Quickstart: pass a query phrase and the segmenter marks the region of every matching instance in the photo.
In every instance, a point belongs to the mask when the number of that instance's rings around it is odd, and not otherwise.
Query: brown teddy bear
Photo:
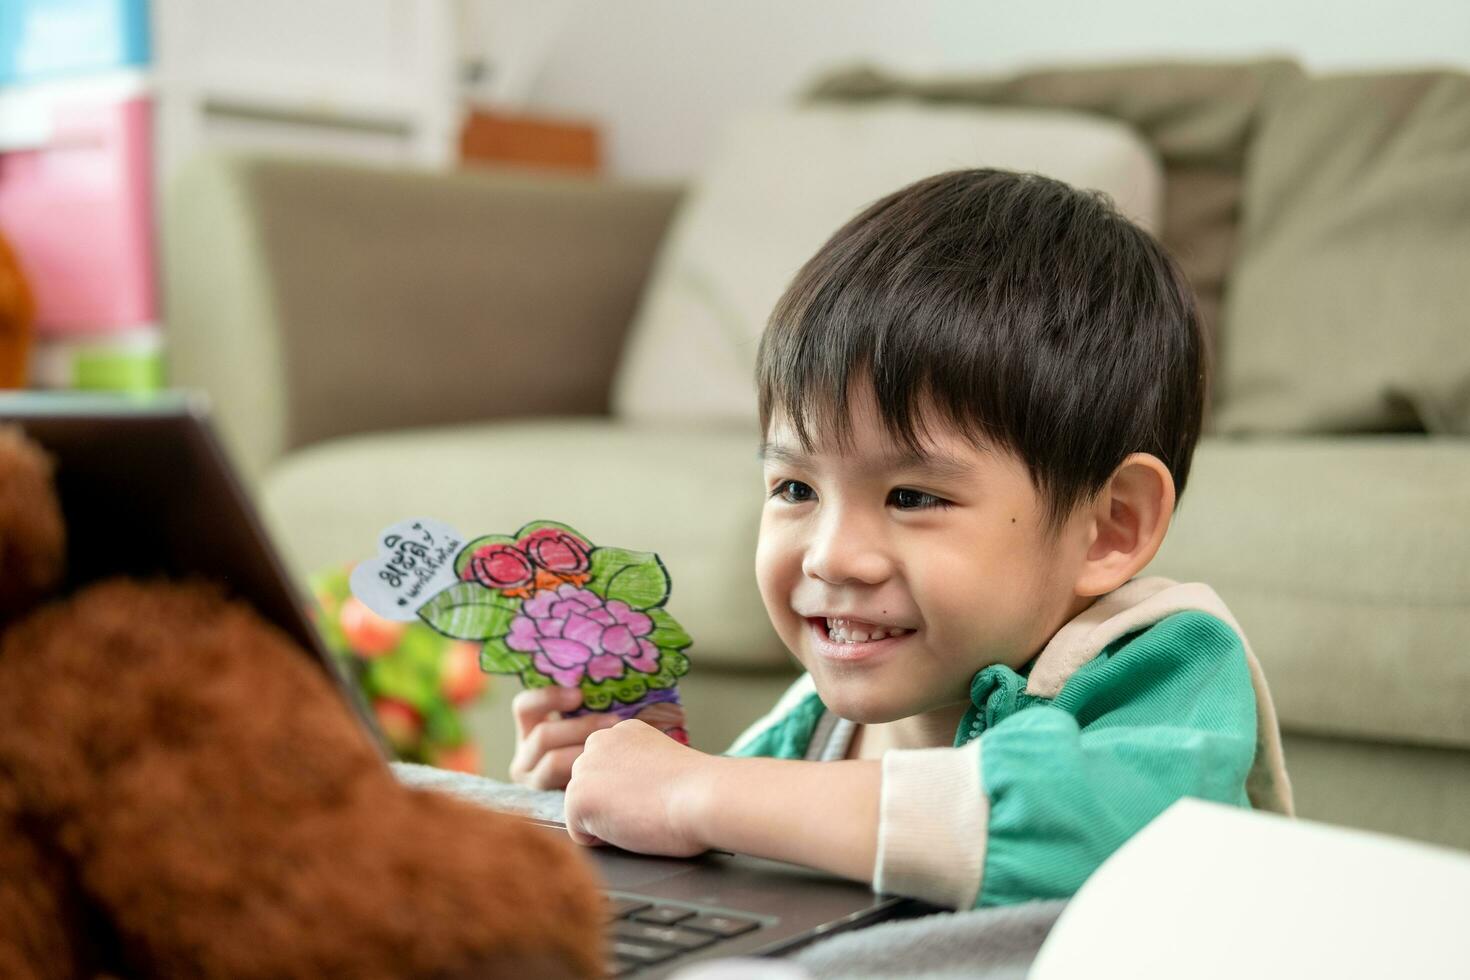
[[[526,822],[397,784],[322,671],[280,631],[209,584],[114,580],[88,585],[70,597],[53,598],[63,571],[64,531],[47,457],[12,428],[0,437],[0,977],[588,977],[602,973],[603,904],[592,872],[570,844]]]

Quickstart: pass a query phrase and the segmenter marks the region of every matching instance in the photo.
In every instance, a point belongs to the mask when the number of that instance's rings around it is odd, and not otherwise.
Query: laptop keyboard
[[[761,927],[762,923],[757,919],[730,913],[714,913],[628,894],[608,894],[609,946],[611,956],[608,973],[612,976],[626,976],[648,967],[669,965],[676,959],[736,937],[745,935]]]

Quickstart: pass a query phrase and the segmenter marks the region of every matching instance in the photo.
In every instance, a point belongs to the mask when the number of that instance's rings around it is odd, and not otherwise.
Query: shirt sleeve
[[[875,887],[953,907],[1008,904],[1034,899],[1068,897],[1118,847],[1176,800],[1186,796],[1246,806],[1245,784],[1255,750],[1256,706],[1244,649],[1233,629],[1209,614],[1188,612],[1168,617],[1079,669],[1050,704],[1033,705],[1004,717],[977,740],[959,748],[896,752],[885,755]]]
[[[799,759],[803,756],[817,722],[825,710],[821,702],[810,674],[802,674],[787,690],[769,712],[746,729],[724,754],[728,756]]]

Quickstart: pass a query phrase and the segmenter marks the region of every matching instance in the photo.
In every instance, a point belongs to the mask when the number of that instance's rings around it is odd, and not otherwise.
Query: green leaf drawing
[[[591,553],[590,579],[586,586],[590,590],[607,598],[621,600],[634,609],[645,610],[664,603],[669,596],[670,580],[662,561],[653,552],[638,552],[620,548],[599,548]]]
[[[681,677],[687,674],[690,668],[690,659],[680,651],[666,650],[663,653],[660,673],[667,671],[675,678]]]
[[[518,674],[531,667],[531,656],[526,653],[510,650],[504,643],[503,638],[493,638],[486,641],[481,650],[480,663],[482,671],[495,674]]]
[[[622,703],[630,703],[641,699],[647,692],[650,675],[628,669],[622,677],[611,678],[598,682],[583,679],[581,686],[584,696],[584,704],[599,709],[607,707],[615,700]]]
[[[677,651],[669,650],[662,650],[660,668],[658,672],[648,676],[647,681],[649,687],[655,689],[665,689],[673,687],[678,683],[678,679],[689,671],[689,659]]]
[[[648,692],[648,676],[635,671],[629,671],[625,677],[604,682],[612,685],[612,693],[615,699],[623,703],[632,703],[642,698]]]
[[[544,688],[555,684],[553,679],[537,671],[529,666],[519,673],[523,684],[528,689]]]
[[[601,710],[608,707],[615,701],[626,704],[636,702],[646,695],[652,675],[630,670],[622,678],[612,678],[596,683],[584,680],[581,686],[583,692],[585,705],[594,710]]]
[[[585,707],[592,710],[604,710],[612,704],[613,696],[610,689],[606,689],[601,685],[588,686],[583,684],[583,702]]]
[[[482,536],[471,541],[462,548],[456,557],[454,567],[458,577],[463,578],[467,567],[471,559],[477,551],[486,546],[494,544],[501,544],[514,545],[516,538],[504,535],[492,535]]]
[[[654,623],[654,630],[647,638],[657,646],[666,650],[682,650],[692,645],[692,639],[668,611],[662,607],[645,610]]]
[[[482,640],[507,634],[521,601],[507,598],[475,582],[460,582],[437,594],[419,610],[419,616],[435,630],[447,636],[464,640]]]

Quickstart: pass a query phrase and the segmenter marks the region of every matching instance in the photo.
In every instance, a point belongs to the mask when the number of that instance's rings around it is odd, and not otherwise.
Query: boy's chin
[[[823,704],[838,716],[858,724],[871,725],[888,723],[920,713],[923,709],[921,700],[887,686],[882,686],[848,679],[834,680],[816,677],[816,687]]]

